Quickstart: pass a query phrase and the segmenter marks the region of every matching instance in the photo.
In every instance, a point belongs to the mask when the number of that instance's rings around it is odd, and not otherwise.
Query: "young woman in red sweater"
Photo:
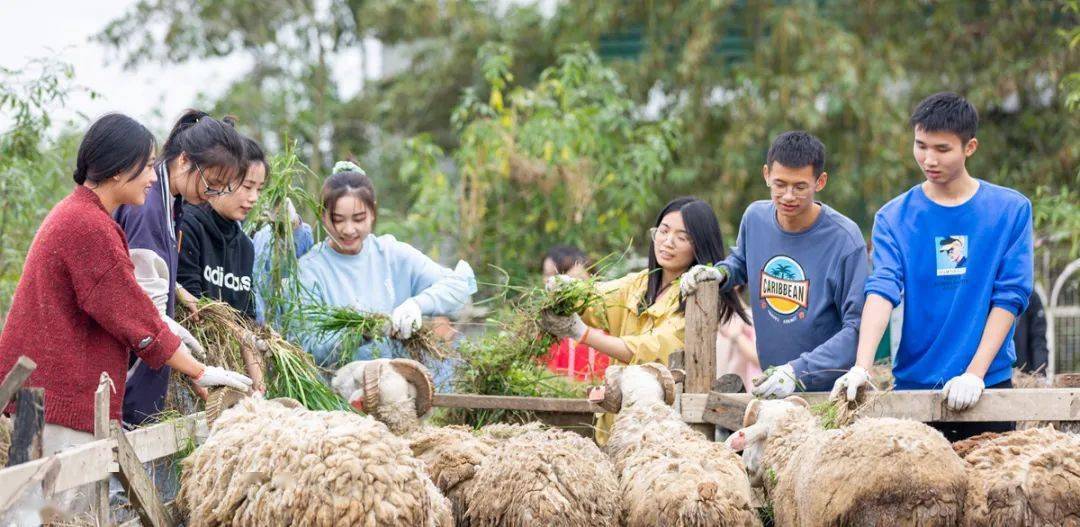
[[[199,386],[228,386],[246,391],[252,383],[247,377],[198,362],[164,323],[153,304],[135,280],[125,234],[110,215],[121,205],[141,205],[157,178],[152,166],[156,141],[144,126],[123,114],[108,114],[91,125],[80,145],[74,177],[77,187],[51,210],[33,239],[0,340],[0,379],[10,371],[20,354],[32,358],[38,365],[26,385],[45,388],[45,430],[42,447],[46,455],[92,440],[94,392],[103,371],[113,380],[117,395],[111,398],[110,419],[120,420],[129,355],[133,352],[154,369],[167,365],[191,377]]]

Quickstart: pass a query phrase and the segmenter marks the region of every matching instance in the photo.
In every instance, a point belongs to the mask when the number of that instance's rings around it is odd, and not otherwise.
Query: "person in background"
[[[205,297],[225,302],[251,319],[256,315],[252,278],[254,262],[254,248],[252,240],[242,229],[242,223],[255,205],[267,177],[268,165],[261,147],[249,138],[244,138],[247,173],[241,184],[229,195],[210,197],[207,202],[197,205],[185,202],[179,226],[181,244],[179,248],[178,283],[187,291],[196,297]]]
[[[174,317],[175,300],[179,297],[191,313],[196,311],[194,297],[176,285],[178,275],[179,243],[177,226],[181,218],[183,201],[200,205],[210,197],[230,194],[241,184],[245,174],[243,141],[230,122],[216,119],[201,111],[188,109],[176,122],[154,164],[155,178],[143,205],[119,205],[113,215],[125,234],[131,249],[149,249],[164,261],[168,272],[169,288],[166,306],[166,316]],[[152,368],[137,358],[129,368],[123,414],[125,424],[138,425],[163,411],[170,372],[168,367]]]
[[[756,338],[752,322],[748,322],[739,317],[730,317],[727,322],[718,326],[716,343],[717,367],[717,376],[732,373],[740,376],[747,393],[752,393],[753,380],[762,374],[756,347]],[[745,312],[746,308],[742,301],[745,290],[745,286],[739,286],[733,289]]]
[[[580,381],[594,383],[603,379],[604,372],[610,362],[610,357],[570,338],[564,338],[552,344],[545,361],[548,369],[553,372]],[[587,256],[577,248],[569,245],[556,245],[549,250],[542,261],[541,271],[545,281],[557,275],[565,275],[580,280],[588,279],[589,275],[587,270],[590,265]]]
[[[389,339],[379,338],[353,349],[340,349],[340,340],[318,332],[309,327],[299,328],[297,338],[322,367],[332,368],[341,363],[378,357],[407,357],[399,341],[407,339],[420,327],[423,316],[450,315],[461,309],[477,289],[472,267],[460,260],[453,271],[437,263],[410,245],[397,240],[391,235],[376,235],[378,209],[375,190],[370,179],[361,168],[350,162],[338,162],[324,183],[321,194],[322,218],[329,239],[314,246],[299,262],[300,304],[347,307],[366,313],[383,313],[390,317]],[[449,385],[453,369],[446,361],[428,365],[433,371],[437,388],[444,391]]]
[[[690,197],[672,200],[660,211],[653,227],[649,229],[650,240],[648,268],[612,281],[596,284],[603,299],[602,305],[589,307],[582,313],[563,317],[543,311],[540,321],[542,328],[558,338],[568,338],[591,347],[611,358],[614,364],[667,363],[670,353],[683,348],[685,302],[680,296],[678,282],[692,265],[724,260],[724,245],[717,218],[711,207],[703,201]],[[719,304],[719,320],[723,324],[736,315],[745,320],[745,313],[732,292],[722,294]],[[605,444],[615,416],[611,414],[599,414],[597,418],[595,437],[598,444]],[[547,288],[555,290],[575,280],[569,276],[558,275],[548,280]],[[607,327],[609,335],[596,328]]]
[[[246,391],[252,383],[247,377],[199,362],[167,325],[136,280],[124,233],[110,215],[121,206],[140,206],[153,194],[158,178],[153,166],[155,142],[151,133],[137,121],[120,114],[106,114],[91,125],[80,144],[73,178],[76,184],[72,193],[57,204],[44,220],[30,248],[0,340],[0,378],[7,374],[21,355],[29,356],[38,365],[25,385],[45,388],[45,427],[41,445],[45,456],[94,439],[94,394],[101,374],[106,372],[116,385],[109,409],[109,419],[118,420],[128,396],[123,382],[130,355],[137,355],[149,368],[160,369],[169,366],[190,377],[197,387],[226,386]]]
[[[965,165],[980,145],[977,139],[978,113],[968,100],[954,93],[945,92],[931,95],[917,105],[908,123],[913,132],[913,155],[926,180],[885,204],[876,214],[873,230],[873,273],[866,282],[865,301],[855,366],[836,381],[832,395],[855,399],[859,387],[867,383],[877,344],[882,338],[894,307],[904,300],[903,328],[893,370],[897,390],[940,390],[949,409],[960,412],[975,406],[986,388],[1012,388],[1012,367],[1016,357],[1012,334],[1015,318],[1025,311],[1033,288],[1032,205],[1020,192],[974,178]],[[1003,432],[1016,428],[1011,422],[931,422],[950,442],[986,432]]]
[[[1042,301],[1038,294],[1033,291],[1030,296],[1027,308],[1017,320],[1013,339],[1016,351],[1015,366],[1025,372],[1046,375],[1048,363],[1047,323]]]

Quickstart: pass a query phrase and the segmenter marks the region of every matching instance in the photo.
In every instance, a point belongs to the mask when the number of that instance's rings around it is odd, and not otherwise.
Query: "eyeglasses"
[[[684,231],[673,231],[664,227],[654,227],[649,229],[650,237],[655,244],[661,244],[665,240],[672,239],[675,245],[680,246],[692,245],[693,242],[688,233]]]
[[[204,170],[196,163],[194,163],[198,173],[200,182],[204,188],[204,194],[208,197],[218,197],[232,194],[235,190],[227,183],[224,189],[217,189],[210,186],[207,182],[204,175]]]
[[[772,195],[780,197],[786,195],[790,189],[793,196],[797,198],[808,198],[811,192],[811,186],[804,183],[798,183],[793,185],[780,181],[771,181],[766,184],[770,187]]]

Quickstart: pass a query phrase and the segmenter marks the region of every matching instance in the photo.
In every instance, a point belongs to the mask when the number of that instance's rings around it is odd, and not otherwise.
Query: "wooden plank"
[[[14,416],[11,443],[9,450],[8,467],[42,458],[42,442],[44,423],[44,388],[23,388],[19,390],[16,405],[16,412]]]
[[[695,293],[687,298],[685,311],[686,321],[684,344],[686,371],[686,377],[683,388],[685,394],[708,394],[716,377],[716,340],[718,324],[718,315],[719,287],[717,281],[707,281],[701,283]],[[695,424],[691,426],[710,438],[714,437],[715,427],[710,424]]]
[[[118,476],[127,494],[143,525],[150,527],[171,527],[173,524],[157,494],[156,490],[150,478],[117,421],[111,422],[111,434],[116,445],[115,456],[120,469]]]
[[[0,503],[0,516],[4,516],[2,513],[18,503],[21,498],[33,488],[38,486],[42,487],[41,496],[48,496],[53,494],[56,474],[59,468],[59,462],[54,458],[43,459],[41,464],[36,465],[34,472],[8,495]]]
[[[511,396],[497,396],[466,394],[434,394],[433,405],[437,407],[480,409],[498,409],[569,413],[602,413],[603,409],[585,399],[544,398]]]
[[[36,363],[28,357],[24,356],[20,356],[17,360],[14,366],[5,376],[2,382],[0,382],[0,411],[7,407],[15,395],[36,368]]]
[[[177,509],[176,501],[169,501],[164,504],[165,510],[169,517],[176,523],[178,523],[179,515]],[[119,527],[142,527],[142,524],[139,518],[134,518],[119,525]]]
[[[126,435],[140,461],[144,463],[172,455],[186,448],[193,441],[198,445],[209,435],[203,412],[183,418],[129,431]]]
[[[99,379],[99,385],[95,392],[94,419],[94,437],[98,440],[108,439],[109,431],[110,393],[113,386],[110,378],[106,372],[102,372]],[[95,493],[94,514],[98,524],[102,526],[110,524],[109,484],[109,480],[105,479],[96,484]]]
[[[994,389],[985,391],[977,404],[972,408],[962,412],[950,411],[945,405],[940,391],[894,391],[881,393],[874,397],[862,411],[862,416],[905,418],[925,422],[1052,421],[1080,421],[1080,388],[1037,388],[1033,389]],[[703,419],[715,422],[733,423],[736,413],[741,426],[741,415],[752,396],[748,394],[723,394],[714,392],[709,394]],[[828,393],[823,392],[797,394],[812,405],[828,399]]]

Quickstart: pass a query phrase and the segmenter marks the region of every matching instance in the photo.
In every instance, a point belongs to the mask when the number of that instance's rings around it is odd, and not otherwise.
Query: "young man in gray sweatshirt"
[[[817,138],[803,131],[789,131],[778,136],[770,147],[763,170],[764,179],[771,192],[771,201],[756,201],[747,208],[742,219],[735,247],[727,258],[715,267],[695,266],[681,280],[683,295],[693,294],[701,280],[720,280],[721,292],[743,284],[748,286],[761,368],[771,368],[770,374],[754,386],[753,393],[759,397],[784,398],[800,387],[808,391],[829,391],[834,381],[854,364],[868,263],[867,247],[856,223],[814,198],[824,188],[829,175],[824,171],[825,147]]]

